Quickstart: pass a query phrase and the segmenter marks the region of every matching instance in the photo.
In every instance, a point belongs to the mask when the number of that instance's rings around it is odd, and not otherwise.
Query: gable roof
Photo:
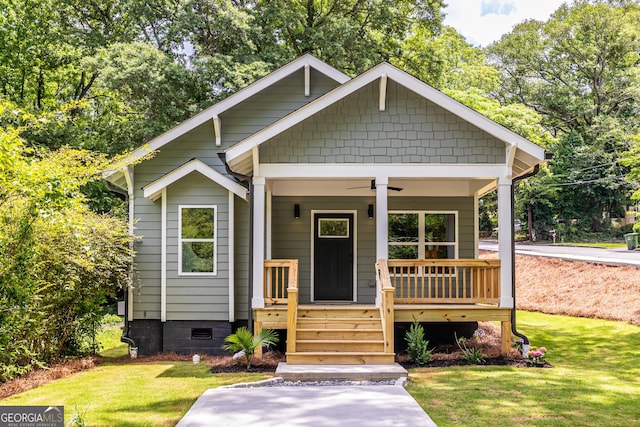
[[[213,119],[220,114],[228,110],[308,65],[337,82],[342,84],[350,80],[348,76],[316,58],[310,54],[305,54],[272,72],[219,102],[177,125],[173,128],[158,136],[145,145],[134,150],[125,160],[136,160],[160,148],[204,123]],[[106,179],[119,171],[113,170],[104,174]]]
[[[239,170],[235,169],[242,163],[252,167],[252,162],[247,162],[252,156],[253,148],[272,138],[360,89],[384,76],[412,91],[516,149],[514,158],[519,157],[523,164],[527,166],[518,169],[526,170],[544,159],[544,149],[510,130],[405,72],[387,63],[381,63],[360,75],[348,81],[312,102],[248,137],[226,150],[226,160],[231,167],[240,173],[247,174],[250,170]]]
[[[221,186],[231,192],[246,200],[247,198],[248,190],[244,187],[215,170],[200,160],[194,158],[188,162],[168,173],[142,188],[144,197],[155,201],[160,197],[163,189],[193,172],[197,171],[203,175]]]

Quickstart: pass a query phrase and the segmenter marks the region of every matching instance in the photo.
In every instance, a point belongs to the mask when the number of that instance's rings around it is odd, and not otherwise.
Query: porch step
[[[297,338],[301,340],[310,340],[314,339],[321,340],[352,340],[356,339],[369,340],[383,340],[383,333],[380,327],[376,328],[323,328],[297,328]]]
[[[301,318],[299,316],[297,324],[299,328],[304,329],[354,329],[381,329],[381,320],[373,318],[355,318],[351,317],[331,318]]]
[[[359,352],[367,353],[372,352],[384,352],[384,340],[340,340],[336,339],[332,340],[321,340],[317,339],[307,340],[302,340],[298,339],[296,348],[298,352],[334,352],[338,353]]]
[[[395,355],[391,353],[377,352],[296,352],[294,353],[287,353],[287,364],[292,365],[311,365],[315,364],[326,365],[359,365],[382,364],[394,364]]]
[[[385,348],[384,335],[379,309],[371,306],[367,307],[350,307],[337,307],[299,308],[296,323],[296,337],[295,352],[287,352],[287,365],[388,365],[394,363],[394,353],[384,353]]]

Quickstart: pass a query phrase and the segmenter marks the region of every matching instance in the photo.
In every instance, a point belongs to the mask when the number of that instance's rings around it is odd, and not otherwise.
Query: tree
[[[81,190],[89,182],[100,179],[102,170],[113,166],[113,161],[103,155],[83,150],[64,148],[54,151],[28,147],[21,135],[28,126],[55,119],[50,115],[22,118],[27,123],[18,127],[0,128],[0,382],[63,356],[77,354],[87,349],[86,340],[101,313],[101,305],[119,289],[129,287],[129,275],[132,259],[129,244],[131,240],[126,222],[109,215],[99,215],[89,210]],[[3,101],[0,105],[0,117],[17,108]]]
[[[608,227],[604,219],[621,214],[631,188],[622,178],[630,171],[619,162],[621,157],[632,145],[632,135],[637,134],[638,125],[637,114],[640,98],[640,73],[638,55],[640,48],[640,5],[630,1],[580,1],[561,6],[547,22],[527,21],[515,27],[513,31],[488,48],[490,59],[502,72],[502,86],[495,94],[503,102],[519,102],[534,109],[542,116],[545,127],[558,137],[557,142],[547,147],[556,154],[550,165],[550,171],[558,188],[556,214],[567,219],[582,218],[586,231],[600,231]]]

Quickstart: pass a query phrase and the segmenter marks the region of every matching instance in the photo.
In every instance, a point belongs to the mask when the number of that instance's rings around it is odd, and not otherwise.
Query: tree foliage
[[[65,148],[53,151],[28,147],[20,134],[29,127],[28,123],[20,127],[0,128],[0,382],[57,358],[86,351],[87,339],[93,333],[106,298],[115,294],[116,288],[127,288],[131,263],[128,229],[123,220],[107,215],[96,214],[88,209],[82,187],[93,180],[100,179],[102,171],[113,163],[104,156],[90,151]],[[16,107],[6,102],[0,105],[0,115]],[[47,118],[33,116],[33,123],[46,122]]]
[[[623,215],[632,187],[623,179],[630,170],[620,161],[634,145],[633,135],[637,135],[639,123],[637,119],[640,100],[640,63],[638,55],[640,48],[640,7],[636,2],[626,1],[579,0],[570,5],[562,5],[547,22],[527,21],[515,27],[513,31],[489,48],[490,59],[502,71],[501,86],[494,94],[503,102],[517,102],[532,108],[542,116],[545,127],[558,138],[546,147],[555,154],[549,166],[552,181],[545,184],[558,186],[555,197],[555,215],[560,218],[581,220],[579,228],[586,231],[600,231],[607,227],[608,218]]]

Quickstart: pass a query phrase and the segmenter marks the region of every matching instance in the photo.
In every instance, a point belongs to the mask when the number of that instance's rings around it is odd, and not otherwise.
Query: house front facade
[[[136,245],[135,285],[127,294],[125,339],[143,355],[162,351],[219,353],[224,339],[239,324],[287,330],[287,360],[316,364],[330,357],[325,352],[342,352],[341,363],[369,363],[363,352],[393,354],[393,324],[417,318],[426,322],[493,320],[503,322],[503,348],[509,345],[514,301],[512,271],[512,233],[499,233],[500,261],[478,260],[478,201],[483,194],[498,188],[499,230],[512,230],[512,182],[544,159],[543,149],[385,62],[352,79],[310,55],[305,55],[186,121],[132,153],[132,158],[155,154],[133,166],[110,172],[107,179],[128,194],[132,230],[142,238]],[[367,329],[359,338],[347,332],[352,329]]]

